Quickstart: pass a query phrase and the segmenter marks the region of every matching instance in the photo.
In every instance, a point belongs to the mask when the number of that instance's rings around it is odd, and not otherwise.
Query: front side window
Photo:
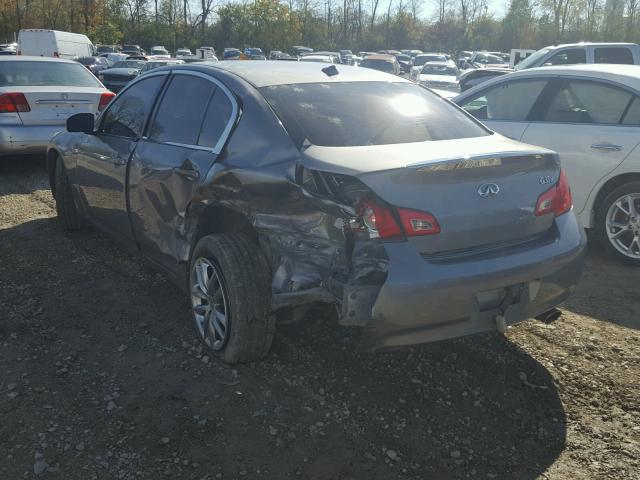
[[[544,120],[550,122],[601,124],[618,124],[632,99],[633,95],[629,92],[613,86],[589,81],[570,80],[558,91],[548,108]]]
[[[157,142],[168,142],[189,145],[197,145],[199,134],[210,98],[214,92],[215,85],[206,79],[190,75],[174,75],[164,95],[150,128],[149,135],[150,139]]]
[[[100,131],[103,133],[130,138],[139,138],[142,134],[146,120],[150,112],[157,94],[165,79],[165,76],[156,76],[147,78],[136,83],[118,96],[109,107],[102,118],[101,127]]]
[[[622,123],[625,125],[636,126],[640,126],[640,97],[634,97],[632,102],[623,118]]]
[[[582,64],[586,63],[586,50],[583,48],[576,48],[574,49],[566,49],[559,52],[554,55],[543,64],[545,65],[565,65]]]
[[[594,57],[595,63],[618,64],[634,64],[633,56],[631,50],[625,47],[601,47],[595,48]]]
[[[306,143],[322,146],[334,146],[338,147],[376,145],[432,141],[486,136],[491,133],[439,96],[417,85],[410,83],[370,82],[332,82],[327,83],[292,84],[263,87],[260,91],[282,122],[295,144],[300,148]]]
[[[548,81],[544,79],[534,79],[519,81],[503,82],[484,91],[481,95],[477,96],[461,105],[465,110],[477,118],[483,120],[526,121],[530,111]]]

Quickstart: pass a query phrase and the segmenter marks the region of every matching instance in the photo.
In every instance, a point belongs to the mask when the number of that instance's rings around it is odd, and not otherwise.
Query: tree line
[[[507,51],[513,48],[537,48],[555,43],[581,41],[638,41],[640,36],[638,8],[639,0],[510,0],[506,13],[501,19],[489,13],[486,0],[276,0],[55,0],[1,0],[0,5],[0,41],[12,41],[16,32],[24,28],[47,28],[88,34],[94,43],[112,44],[133,43],[148,48],[159,43],[173,51],[180,47],[196,48],[205,45],[213,46],[219,51],[226,47],[258,46],[266,50],[287,50],[294,45],[305,45],[316,49],[331,50],[349,48],[355,51],[387,49],[418,48],[424,50],[452,51],[481,49]],[[430,19],[424,14],[427,10],[436,10]]]

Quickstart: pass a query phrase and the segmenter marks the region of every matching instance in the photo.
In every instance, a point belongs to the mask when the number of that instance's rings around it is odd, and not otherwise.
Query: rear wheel
[[[71,187],[62,159],[58,158],[55,165],[54,176],[54,186],[56,207],[58,218],[64,230],[69,231],[73,231],[80,230],[86,227],[86,222],[83,217],[79,214],[73,199]]]
[[[629,264],[640,266],[640,180],[621,185],[608,194],[599,207],[596,218],[596,224],[599,240],[607,252]]]
[[[271,282],[268,263],[258,246],[246,235],[238,233],[205,236],[196,244],[190,264],[189,284],[194,321],[197,333],[204,344],[226,362],[230,363],[254,361],[263,357],[267,354],[272,342],[275,328],[275,318],[271,311]]]

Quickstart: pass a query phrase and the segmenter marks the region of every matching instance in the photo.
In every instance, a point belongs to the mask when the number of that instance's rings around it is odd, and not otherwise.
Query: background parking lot
[[[591,250],[582,282],[557,323],[527,322],[509,330],[506,338],[490,334],[389,353],[372,354],[359,351],[359,332],[334,328],[332,312],[316,308],[303,324],[279,326],[271,353],[262,363],[229,367],[203,353],[193,334],[188,300],[164,277],[119,249],[112,240],[95,231],[65,236],[59,228],[42,161],[11,158],[0,163],[0,451],[0,478],[118,479],[151,478],[215,479],[220,478],[300,478],[307,479],[474,478],[633,479],[640,470],[640,302],[637,270],[614,262]]]

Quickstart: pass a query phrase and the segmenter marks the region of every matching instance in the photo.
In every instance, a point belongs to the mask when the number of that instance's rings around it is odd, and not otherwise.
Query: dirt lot
[[[640,470],[640,270],[624,267],[591,251],[582,285],[566,306],[564,318],[551,325],[531,321],[511,329],[506,337],[490,334],[390,353],[371,354],[358,351],[358,332],[336,328],[330,311],[314,310],[304,324],[279,327],[271,354],[262,363],[229,367],[202,353],[192,330],[187,300],[171,283],[96,231],[66,236],[59,230],[42,163],[27,159],[0,162],[0,478],[10,480],[21,478],[82,479],[218,479],[247,478],[300,479],[489,478],[522,479],[638,479]]]

